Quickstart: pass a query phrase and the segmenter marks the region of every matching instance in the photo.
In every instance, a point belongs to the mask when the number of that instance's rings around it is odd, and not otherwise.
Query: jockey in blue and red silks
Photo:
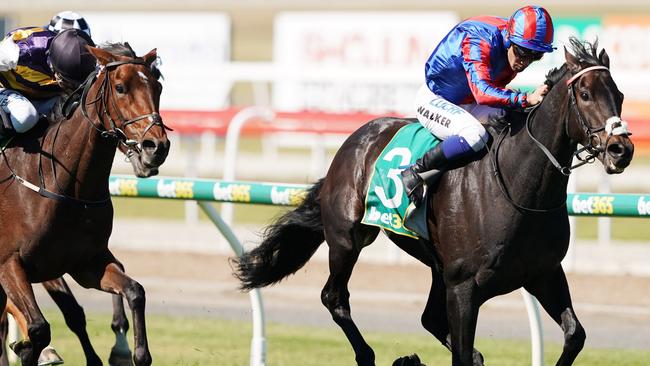
[[[475,154],[485,147],[489,135],[479,120],[485,121],[490,115],[503,115],[503,108],[527,107],[539,103],[548,90],[544,84],[531,93],[518,92],[505,87],[520,72],[527,68],[534,61],[541,59],[544,53],[553,52],[553,21],[545,9],[537,6],[526,6],[519,9],[509,18],[490,16],[481,16],[470,18],[456,25],[438,45],[425,64],[426,82],[417,93],[415,105],[419,122],[434,135],[443,141],[424,155],[412,166],[402,171],[402,180],[409,198],[417,205],[421,204],[423,180],[419,173],[435,170],[431,182],[442,173],[449,162]]]

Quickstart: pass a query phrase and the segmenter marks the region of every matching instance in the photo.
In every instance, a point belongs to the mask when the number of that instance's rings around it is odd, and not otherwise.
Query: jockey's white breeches
[[[503,109],[474,103],[458,105],[448,101],[432,92],[425,83],[419,90],[415,99],[415,105],[417,120],[434,135],[442,140],[454,135],[462,136],[474,151],[479,151],[484,147],[488,140],[488,134],[484,127],[480,121],[487,121],[490,116],[502,116],[505,112]]]
[[[56,97],[47,99],[30,101],[24,96],[18,92],[10,89],[0,88],[0,106],[9,117],[14,129],[18,133],[23,133],[35,126],[41,115],[47,115],[51,110],[59,97]]]

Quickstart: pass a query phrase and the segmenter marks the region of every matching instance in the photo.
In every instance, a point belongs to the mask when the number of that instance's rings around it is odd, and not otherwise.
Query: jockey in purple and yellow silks
[[[14,67],[0,67],[0,84],[5,88],[17,91],[29,98],[46,99],[60,94],[62,90],[59,86],[49,65],[47,52],[51,41],[57,34],[42,27],[27,27],[16,29],[8,33],[3,42],[3,50],[11,43],[15,44],[14,48],[19,52]]]
[[[527,6],[517,10],[510,18],[483,16],[470,18],[456,25],[444,38],[430,56],[425,65],[425,83],[418,92],[415,103],[418,121],[434,135],[443,141],[424,155],[412,166],[402,171],[402,180],[409,198],[417,205],[421,204],[423,180],[419,173],[430,171],[431,182],[440,176],[449,162],[472,155],[484,148],[489,135],[479,120],[485,121],[490,115],[503,115],[503,108],[525,107],[539,103],[548,90],[544,84],[530,94],[505,88],[517,74],[525,69],[534,61],[541,59],[544,53],[553,51],[553,26],[551,18],[546,10],[537,6]]]
[[[94,44],[86,30],[60,28],[30,27],[20,28],[10,31],[0,43],[0,118],[0,137],[26,132],[36,124],[41,116],[49,113],[59,96],[65,91],[75,90],[95,68],[96,60],[84,46]]]

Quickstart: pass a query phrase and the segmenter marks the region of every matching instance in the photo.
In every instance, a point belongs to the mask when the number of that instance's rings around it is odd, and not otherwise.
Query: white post
[[[262,297],[259,289],[254,289],[249,292],[251,303],[253,326],[253,334],[251,342],[251,347],[250,366],[265,366],[266,350],[265,329],[264,310]],[[238,257],[242,255],[244,251],[243,247],[228,224],[224,221],[212,204],[202,201],[197,201],[199,206],[217,227],[227,240],[231,247]]]
[[[232,181],[235,179],[235,170],[240,133],[242,128],[245,123],[254,118],[262,118],[270,122],[274,118],[274,114],[268,107],[259,107],[255,106],[242,109],[236,114],[231,121],[228,126],[226,134],[223,173],[223,180]],[[230,225],[233,221],[233,203],[222,203],[221,215],[226,223]]]
[[[532,366],[544,366],[544,360],[543,332],[539,308],[540,306],[536,298],[529,294],[526,290],[522,288],[521,291],[528,314],[529,323],[531,332],[531,340],[532,354],[531,356]]]

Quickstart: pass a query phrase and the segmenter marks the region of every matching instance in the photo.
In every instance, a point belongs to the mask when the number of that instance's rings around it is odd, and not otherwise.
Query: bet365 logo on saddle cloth
[[[379,227],[403,235],[411,237],[417,237],[417,235],[403,226],[403,217],[409,202],[400,177],[400,172],[407,166],[412,164],[427,151],[441,142],[419,123],[411,123],[401,128],[387,145],[376,160],[374,170],[366,196],[365,212],[362,223]]]

